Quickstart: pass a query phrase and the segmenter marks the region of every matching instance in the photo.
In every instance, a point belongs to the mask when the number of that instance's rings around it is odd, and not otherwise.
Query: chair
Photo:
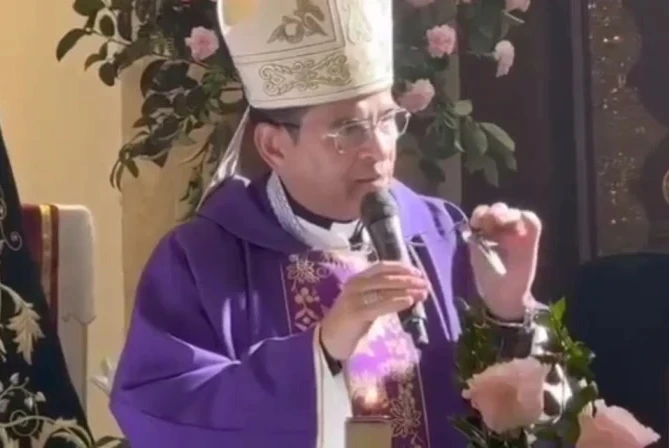
[[[656,446],[667,446],[669,419],[669,351],[666,345],[669,340],[669,254],[657,253],[631,253],[601,257],[583,265],[578,273],[573,293],[567,297],[566,323],[575,338],[587,344],[595,353],[593,364],[601,396],[610,404],[621,406],[633,413],[642,423],[651,427],[663,437]]]
[[[87,369],[87,328],[94,318],[93,286],[93,244],[94,238],[92,217],[89,210],[81,206],[46,204],[27,204],[22,207],[22,219],[24,235],[31,254],[38,266],[44,291],[62,347],[69,374],[82,406],[86,408],[86,396],[88,380]]]

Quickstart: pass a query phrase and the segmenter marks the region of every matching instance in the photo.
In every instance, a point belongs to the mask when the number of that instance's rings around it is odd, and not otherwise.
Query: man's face
[[[366,193],[389,186],[394,171],[397,138],[404,129],[402,125],[409,116],[399,109],[389,90],[367,96],[313,107],[303,117],[297,138],[275,138],[281,157],[273,158],[271,164],[288,189],[290,194],[300,203],[314,212],[335,219],[352,219],[358,217],[361,200]],[[287,134],[286,128],[280,131]]]

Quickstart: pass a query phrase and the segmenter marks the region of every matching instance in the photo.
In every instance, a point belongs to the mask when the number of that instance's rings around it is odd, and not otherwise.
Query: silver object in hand
[[[483,237],[480,231],[471,227],[468,222],[462,222],[459,226],[459,230],[462,237],[465,242],[479,252],[487,261],[495,273],[501,277],[506,275],[507,270],[501,258],[495,249],[498,245],[498,243]]]

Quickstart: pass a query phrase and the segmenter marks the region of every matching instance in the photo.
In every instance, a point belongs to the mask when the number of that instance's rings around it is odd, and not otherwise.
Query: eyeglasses
[[[345,153],[361,147],[370,141],[374,136],[377,130],[383,135],[389,138],[396,140],[406,132],[409,122],[411,114],[405,109],[398,109],[383,115],[376,120],[370,118],[347,123],[335,130],[331,132],[324,134],[324,138],[329,138],[333,139],[336,149],[341,153]]]
[[[375,120],[371,118],[358,120],[347,123],[332,131],[324,134],[322,138],[332,139],[336,148],[339,153],[343,154],[361,147],[370,141],[373,137],[377,130],[385,136],[396,140],[406,132],[409,122],[411,113],[404,109],[396,109],[379,117]],[[286,122],[272,122],[276,125],[298,130],[302,125]]]

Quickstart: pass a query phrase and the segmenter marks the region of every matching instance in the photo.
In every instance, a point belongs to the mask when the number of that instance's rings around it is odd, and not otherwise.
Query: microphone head
[[[369,226],[374,223],[394,217],[398,214],[396,202],[389,190],[386,189],[378,191],[373,191],[365,195],[361,203],[361,220],[365,226]]]

